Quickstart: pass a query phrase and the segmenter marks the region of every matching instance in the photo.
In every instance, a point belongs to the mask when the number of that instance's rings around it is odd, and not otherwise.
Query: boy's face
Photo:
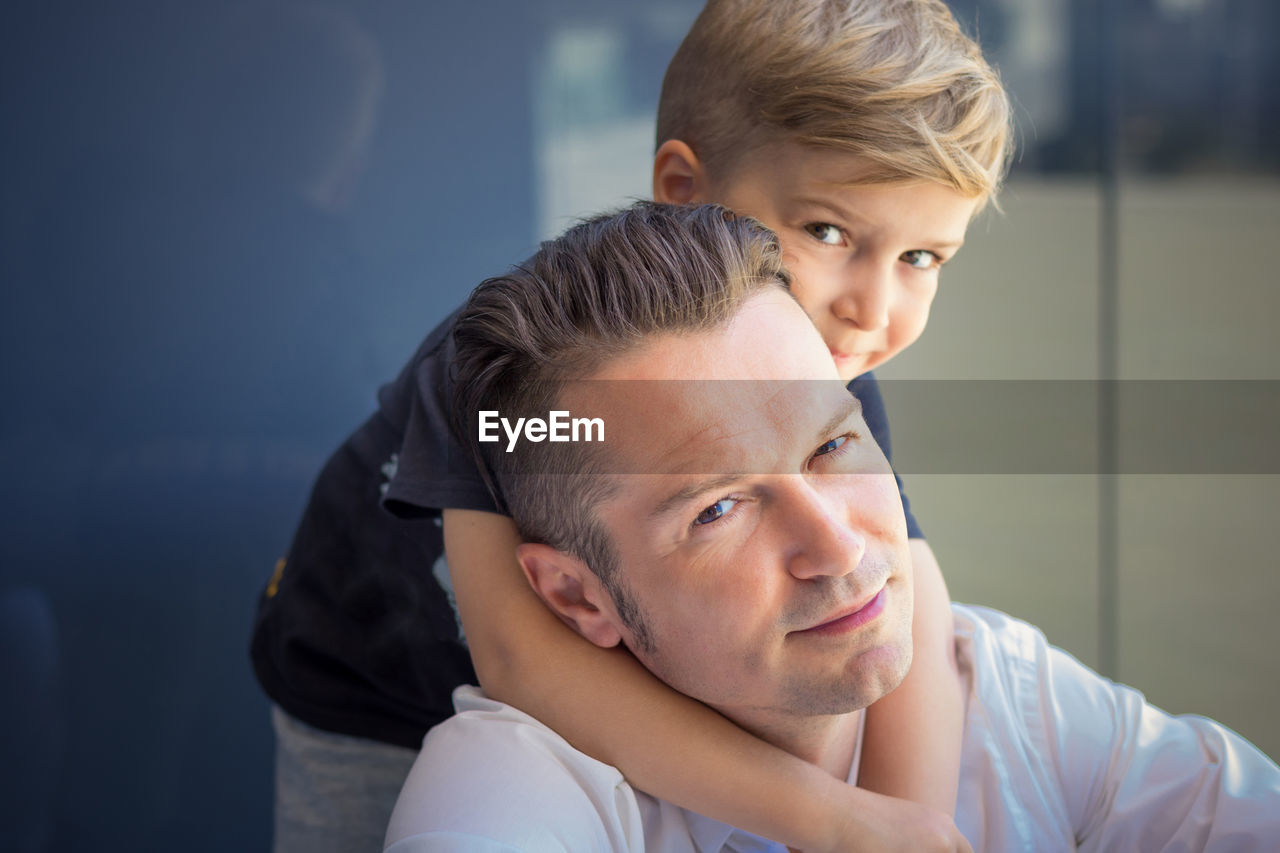
[[[761,221],[779,235],[785,261],[793,276],[793,292],[820,331],[845,381],[880,365],[913,343],[924,329],[937,287],[940,269],[959,249],[978,201],[938,183],[858,184],[863,161],[847,153],[784,142],[768,145],[743,158],[721,181],[708,176],[703,202],[716,202]]]

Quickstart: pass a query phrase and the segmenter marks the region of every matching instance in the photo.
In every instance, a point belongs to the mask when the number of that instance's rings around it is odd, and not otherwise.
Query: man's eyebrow
[[[856,414],[860,414],[862,410],[861,401],[853,394],[849,393],[846,400],[820,430],[817,437],[818,441],[823,441],[839,427]]]
[[[716,476],[697,481],[682,487],[662,500],[657,505],[649,514],[650,519],[657,519],[690,502],[699,496],[705,493],[725,488],[741,480],[746,475],[741,473],[731,473]]]
[[[689,484],[680,488],[659,502],[649,514],[650,519],[657,519],[692,501],[702,494],[726,488],[743,479],[748,474],[735,472],[706,478]],[[817,441],[824,441],[830,434],[856,414],[861,413],[862,405],[859,399],[850,393],[838,409],[819,431]]]

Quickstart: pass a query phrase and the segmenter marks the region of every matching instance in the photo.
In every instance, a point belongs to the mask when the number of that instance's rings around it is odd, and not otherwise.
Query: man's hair
[[[483,468],[488,467],[522,536],[581,558],[609,589],[623,619],[635,630],[640,622],[618,573],[613,543],[594,515],[594,505],[612,493],[615,482],[605,474],[593,444],[520,441],[509,453],[504,443],[477,443],[477,417],[480,410],[547,417],[569,381],[590,378],[608,361],[660,334],[677,334],[717,328],[728,322],[748,298],[770,287],[786,288],[790,282],[775,235],[753,219],[736,216],[719,205],[675,206],[648,202],[581,222],[507,274],[484,281],[472,294],[455,323],[454,424],[464,445],[476,447]]]
[[[715,180],[726,176],[743,155],[771,142],[788,141],[853,153],[867,162],[866,184],[924,179],[950,186],[967,197],[993,198],[1002,178],[1011,148],[1011,112],[1008,98],[996,74],[941,0],[709,0],[667,68],[658,109],[657,143],[677,138],[689,144]]]

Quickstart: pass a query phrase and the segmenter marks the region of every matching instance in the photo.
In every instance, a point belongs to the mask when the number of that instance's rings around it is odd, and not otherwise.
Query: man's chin
[[[913,658],[913,650],[910,642],[879,645],[862,653],[851,663],[850,682],[856,685],[856,695],[851,697],[852,710],[857,710],[873,704],[899,687],[909,671]]]
[[[896,665],[886,674],[884,690],[882,695],[886,695],[899,687],[904,680],[909,671],[914,658],[913,645],[909,642],[897,650],[896,659]]]
[[[911,644],[888,643],[866,649],[847,661],[841,671],[828,673],[826,677],[809,680],[807,684],[794,681],[787,688],[793,711],[803,715],[834,715],[852,713],[866,708],[897,688],[905,678],[912,661]]]

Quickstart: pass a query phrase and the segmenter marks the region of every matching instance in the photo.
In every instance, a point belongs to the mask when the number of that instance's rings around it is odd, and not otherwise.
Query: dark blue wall
[[[76,2],[6,4],[4,15],[3,357],[0,379],[4,535],[0,539],[0,646],[4,797],[0,847],[10,850],[255,850],[269,845],[272,757],[266,702],[252,678],[246,652],[255,598],[287,544],[311,481],[326,455],[370,410],[377,385],[392,376],[421,336],[479,280],[529,253],[534,239],[527,76],[532,27],[523,3],[508,3],[500,16],[472,4],[385,2],[348,14],[266,3]]]

